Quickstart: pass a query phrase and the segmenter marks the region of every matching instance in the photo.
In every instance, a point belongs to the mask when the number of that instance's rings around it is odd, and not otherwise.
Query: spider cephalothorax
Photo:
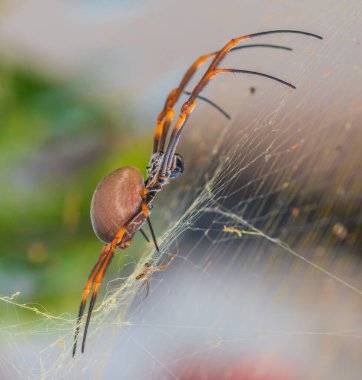
[[[152,154],[150,161],[147,167],[147,175],[146,186],[150,186],[158,182],[162,185],[165,185],[169,183],[168,179],[174,178],[178,176],[184,172],[184,161],[182,156],[177,153],[174,154],[170,165],[169,171],[163,176],[164,178],[160,177],[161,166],[164,158],[164,152],[158,152]]]
[[[158,181],[157,180],[157,176],[160,170],[163,158],[163,152],[156,152],[151,155],[151,158],[148,165],[147,166],[147,181],[146,179],[147,184]]]
[[[185,124],[195,106],[198,98],[205,101],[213,106],[229,119],[229,115],[213,102],[199,95],[213,77],[222,73],[236,73],[257,75],[271,79],[290,87],[295,88],[292,84],[270,75],[254,71],[224,68],[218,68],[226,54],[237,49],[260,47],[288,50],[292,50],[284,46],[265,44],[251,44],[236,47],[239,42],[255,37],[269,34],[284,33],[300,34],[322,39],[320,36],[306,32],[291,30],[276,30],[247,35],[230,40],[222,49],[202,56],[193,63],[182,79],[178,87],[172,90],[167,98],[163,109],[157,119],[152,156],[147,167],[147,177],[145,181],[140,171],[133,167],[125,167],[115,170],[104,178],[97,187],[94,193],[91,205],[91,220],[94,231],[98,238],[106,243],[97,262],[91,272],[84,288],[74,335],[73,356],[75,354],[80,325],[88,295],[93,286],[93,291],[89,307],[82,343],[82,353],[84,350],[88,327],[98,291],[104,274],[113,257],[116,247],[124,249],[129,246],[136,232],[140,230],[145,235],[141,228],[143,224],[147,221],[156,250],[159,250],[149,217],[156,194],[172,179],[180,175],[184,170],[183,158],[175,151]],[[185,88],[199,66],[212,56],[214,58],[200,80],[190,93]],[[174,107],[182,94],[188,95],[188,99],[182,106],[173,128],[169,131],[175,115]],[[138,276],[140,280],[146,277],[151,268],[146,267],[144,276]],[[166,268],[161,265],[153,268]]]

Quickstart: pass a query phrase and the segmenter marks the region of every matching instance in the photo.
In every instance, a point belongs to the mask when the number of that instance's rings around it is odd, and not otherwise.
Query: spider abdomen
[[[112,242],[121,227],[125,225],[137,212],[140,209],[142,201],[141,194],[144,187],[144,179],[142,173],[135,167],[128,166],[117,169],[106,176],[101,181],[97,186],[92,198],[90,211],[92,227],[97,237],[102,241],[106,243]]]

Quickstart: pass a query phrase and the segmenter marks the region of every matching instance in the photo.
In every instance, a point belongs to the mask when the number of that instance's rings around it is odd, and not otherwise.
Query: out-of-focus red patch
[[[297,370],[293,364],[287,360],[279,357],[273,354],[269,355],[265,355],[255,356],[251,356],[243,359],[237,364],[229,370],[227,370],[224,377],[221,378],[224,380],[296,380],[300,377],[297,374]]]
[[[181,380],[297,380],[302,378],[301,374],[296,366],[289,360],[274,354],[267,354],[258,354],[248,355],[238,360],[234,358],[227,357],[221,358],[220,356],[214,357],[203,357],[198,360],[194,360],[190,362],[185,362],[172,372]]]

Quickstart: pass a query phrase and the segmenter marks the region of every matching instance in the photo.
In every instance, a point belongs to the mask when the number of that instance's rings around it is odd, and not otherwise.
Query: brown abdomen
[[[122,226],[139,211],[142,202],[141,193],[144,187],[144,180],[142,174],[137,168],[131,167],[123,167],[112,172],[103,179],[98,185],[93,195],[90,213],[92,226],[95,233],[99,239],[106,243],[110,243],[115,237]]]

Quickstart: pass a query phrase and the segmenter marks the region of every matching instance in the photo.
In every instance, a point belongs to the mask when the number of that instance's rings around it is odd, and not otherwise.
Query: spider
[[[144,268],[142,272],[136,276],[136,280],[145,280],[146,288],[146,294],[144,298],[145,299],[148,297],[150,289],[149,279],[148,278],[149,274],[158,271],[162,271],[168,268],[168,267],[177,255],[179,251],[176,251],[176,252],[169,256],[162,264],[154,266],[147,262],[144,266]]]
[[[205,101],[230,118],[228,114],[214,103],[200,94],[212,78],[223,73],[236,73],[256,75],[268,78],[295,89],[293,85],[283,80],[267,74],[255,71],[225,68],[219,68],[219,64],[229,52],[244,48],[260,47],[293,50],[284,46],[265,44],[252,44],[240,46],[235,46],[240,42],[251,38],[270,34],[285,33],[291,33],[323,39],[319,35],[297,30],[271,30],[242,36],[231,40],[220,50],[201,56],[191,65],[178,86],[169,93],[161,113],[158,115],[154,138],[153,151],[147,169],[147,176],[145,180],[137,168],[129,166],[120,168],[110,173],[98,184],[92,198],[90,211],[92,227],[96,235],[105,245],[98,260],[92,270],[84,288],[74,335],[73,356],[75,356],[81,320],[83,316],[87,299],[92,287],[93,291],[90,302],[83,336],[81,352],[84,352],[87,334],[98,291],[104,274],[112,259],[116,248],[125,249],[129,246],[136,232],[140,231],[147,240],[147,236],[141,228],[146,221],[151,234],[155,249],[160,252],[150,219],[150,214],[156,194],[173,179],[177,177],[184,172],[184,162],[182,156],[175,152],[183,129],[192,111],[195,107],[198,99]],[[200,80],[191,92],[185,90],[186,86],[195,73],[199,66],[212,57],[212,61]],[[171,133],[168,132],[175,115],[174,107],[182,94],[188,95],[188,99],[182,106]],[[152,268],[146,268],[139,279],[146,278]]]

